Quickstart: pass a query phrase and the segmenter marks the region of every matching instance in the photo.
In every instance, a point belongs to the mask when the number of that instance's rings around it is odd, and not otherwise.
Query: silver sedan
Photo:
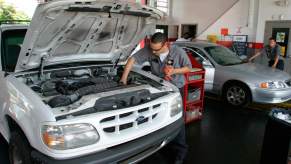
[[[175,42],[174,44],[179,46],[186,50],[187,53],[197,60],[191,62],[196,62],[206,69],[205,83],[205,91],[220,95],[230,105],[239,107],[246,106],[251,102],[266,103],[272,104],[273,103],[279,103],[291,100],[291,76],[285,72],[262,65],[254,63],[246,63],[237,55],[225,47],[215,44],[204,42]]]

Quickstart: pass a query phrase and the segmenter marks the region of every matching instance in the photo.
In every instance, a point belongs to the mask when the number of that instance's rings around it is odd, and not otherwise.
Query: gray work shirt
[[[155,75],[164,78],[165,74],[164,75],[163,69],[166,64],[169,60],[173,60],[173,67],[176,68],[181,68],[186,66],[190,68],[192,68],[191,62],[190,61],[187,55],[183,49],[175,45],[174,45],[170,47],[169,53],[166,58],[163,62],[160,60],[159,56],[153,54],[153,53],[149,46],[147,46],[144,48],[140,50],[132,56],[139,65],[141,65],[146,62],[149,62],[151,67],[151,72]],[[175,74],[171,76],[172,78],[171,82],[179,88],[182,88],[185,84],[185,79],[184,74]]]
[[[274,60],[275,60],[276,57],[279,56],[279,59],[282,59],[281,47],[278,45],[277,45],[273,48],[272,48],[268,45],[264,47],[262,51],[263,55],[265,55],[269,58],[267,59]]]

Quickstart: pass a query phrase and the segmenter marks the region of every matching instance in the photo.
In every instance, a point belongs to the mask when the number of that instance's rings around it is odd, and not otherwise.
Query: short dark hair
[[[189,32],[185,32],[187,33],[184,33],[182,37],[185,39],[187,39],[192,38],[191,34]]]
[[[154,34],[151,38],[151,42],[154,43],[163,43],[167,42],[168,39],[166,35],[160,32],[158,32]]]
[[[270,37],[269,40],[270,42],[272,40],[276,42],[276,39],[274,37]]]

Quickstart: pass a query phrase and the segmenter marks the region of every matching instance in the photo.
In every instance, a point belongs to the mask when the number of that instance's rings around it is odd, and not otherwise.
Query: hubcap
[[[17,148],[18,147],[14,147],[13,150],[13,164],[23,164],[23,160],[20,152]]]
[[[226,95],[227,101],[231,104],[236,106],[240,105],[245,102],[246,97],[246,93],[245,92],[242,88],[237,86],[232,86],[234,87],[230,87],[227,91]]]

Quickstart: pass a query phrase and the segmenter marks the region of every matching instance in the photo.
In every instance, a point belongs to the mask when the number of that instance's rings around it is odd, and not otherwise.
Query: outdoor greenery
[[[0,0],[0,21],[9,20],[29,20],[29,18],[25,13],[18,11],[14,8],[14,6],[9,5],[5,4],[4,0]]]

